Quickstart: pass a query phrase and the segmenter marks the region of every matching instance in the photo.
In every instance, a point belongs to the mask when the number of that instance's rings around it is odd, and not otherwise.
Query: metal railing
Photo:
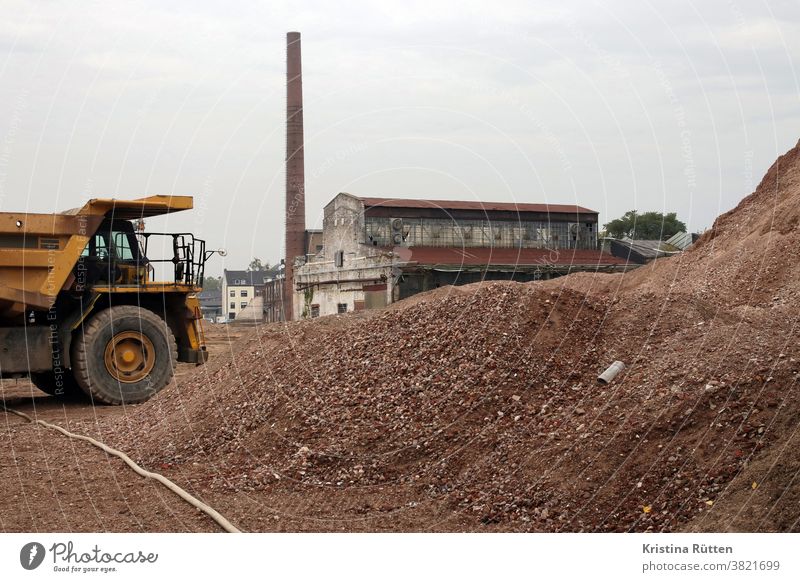
[[[199,287],[203,287],[205,262],[216,251],[206,251],[206,244],[205,240],[195,238],[192,233],[169,233],[139,232],[138,236],[143,254],[154,273],[153,263],[172,263],[174,283]],[[154,237],[171,237],[173,254],[172,258],[156,259],[149,256],[150,239]]]

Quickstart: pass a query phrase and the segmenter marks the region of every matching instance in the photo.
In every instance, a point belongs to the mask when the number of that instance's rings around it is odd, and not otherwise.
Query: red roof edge
[[[510,202],[469,201],[389,198],[353,196],[364,204],[366,208],[375,207],[408,208],[434,208],[446,210],[471,210],[494,211],[530,212],[541,212],[587,214],[598,214],[598,212],[578,205]]]

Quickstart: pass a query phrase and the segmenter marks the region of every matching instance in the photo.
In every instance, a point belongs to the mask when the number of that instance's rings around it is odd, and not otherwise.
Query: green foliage
[[[678,219],[675,212],[666,214],[652,211],[641,213],[633,210],[627,212],[621,217],[606,223],[604,227],[610,237],[617,238],[625,237],[643,240],[665,240],[679,232],[686,231],[686,225]]]
[[[249,263],[248,267],[248,271],[261,271],[268,270],[270,267],[268,262],[264,263],[258,258],[253,258],[253,260]]]
[[[204,278],[203,286],[203,290],[210,291],[214,291],[221,290],[222,286],[222,277],[220,276],[218,277],[208,276]]]
[[[312,287],[310,287],[304,290],[304,303],[303,310],[301,316],[304,320],[310,316],[310,307],[313,300],[314,295],[314,291]]]

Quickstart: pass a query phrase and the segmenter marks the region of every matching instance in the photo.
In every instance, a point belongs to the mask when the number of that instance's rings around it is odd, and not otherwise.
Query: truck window
[[[108,247],[105,235],[101,234],[95,234],[89,241],[81,254],[82,257],[97,257],[103,259],[108,258]]]
[[[131,238],[127,232],[113,232],[114,240],[114,246],[117,260],[124,261],[132,261],[136,259],[136,255],[135,255],[131,245]]]
[[[125,262],[130,262],[137,261],[141,255],[138,248],[138,243],[132,232],[124,230],[110,230],[106,227],[100,230],[91,238],[82,252],[81,256],[86,257],[94,257],[101,260],[106,260],[112,255],[116,261]],[[109,239],[114,243],[109,245]]]

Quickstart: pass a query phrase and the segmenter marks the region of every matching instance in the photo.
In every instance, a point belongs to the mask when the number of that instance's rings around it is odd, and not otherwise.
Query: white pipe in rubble
[[[7,407],[0,402],[1,407],[7,412],[17,415],[31,422],[59,432],[70,438],[86,441],[109,454],[120,458],[140,476],[153,479],[161,483],[180,497],[196,508],[203,512],[216,522],[225,531],[231,533],[240,533],[241,531],[233,525],[224,517],[211,507],[196,498],[162,475],[145,470],[137,464],[124,453],[108,446],[88,436],[72,433],[59,426],[41,420],[35,419],[24,413]]]
[[[625,369],[625,364],[621,361],[614,361],[603,373],[598,376],[598,381],[603,384],[607,384],[611,382],[617,375]]]

